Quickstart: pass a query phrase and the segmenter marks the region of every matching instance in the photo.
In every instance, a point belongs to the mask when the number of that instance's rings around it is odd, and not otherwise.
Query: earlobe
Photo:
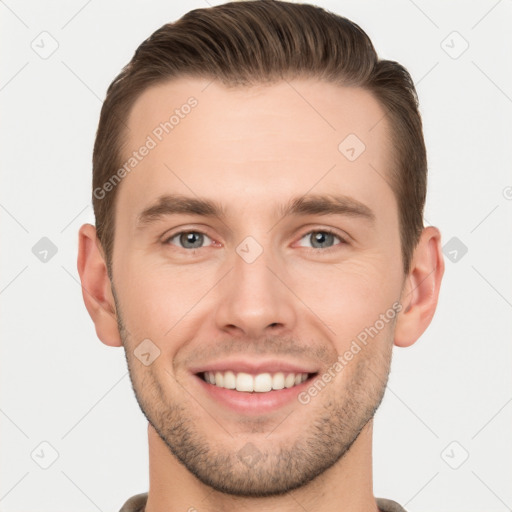
[[[427,226],[423,231],[412,259],[410,272],[406,279],[400,301],[403,308],[397,318],[394,343],[398,346],[405,347],[411,346],[423,333],[431,322],[437,305],[441,282],[444,272],[444,262],[441,244],[441,235],[439,229],[433,226]]]
[[[79,247],[77,265],[82,287],[82,293],[85,305],[95,325],[97,336],[105,344],[111,346],[122,346],[122,341],[118,329],[115,306],[111,285],[104,256],[101,250],[101,246],[97,238],[95,227],[90,224],[84,224],[79,231]]]

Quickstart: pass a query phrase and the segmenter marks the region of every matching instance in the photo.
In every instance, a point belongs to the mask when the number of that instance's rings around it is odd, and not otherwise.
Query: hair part
[[[94,191],[108,181],[122,165],[122,151],[127,138],[127,120],[137,98],[148,88],[175,78],[192,77],[218,81],[227,87],[247,87],[300,78],[315,79],[343,86],[359,87],[371,92],[385,111],[392,141],[391,167],[386,174],[398,204],[401,247],[404,275],[409,273],[413,253],[423,229],[423,214],[427,182],[427,161],[417,94],[411,76],[403,66],[392,60],[379,60],[370,38],[358,25],[345,18],[313,5],[271,0],[252,0],[241,2],[231,2],[208,8],[194,9],[176,21],[162,26],[138,47],[133,57],[109,86],[102,108],[93,151],[93,203],[98,237],[104,250],[110,277],[112,273],[116,197],[120,186],[115,187],[102,198],[95,197]]]

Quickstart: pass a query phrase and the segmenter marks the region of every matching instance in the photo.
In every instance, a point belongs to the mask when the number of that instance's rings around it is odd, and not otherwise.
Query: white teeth
[[[295,374],[290,374],[286,376],[285,381],[285,387],[288,388],[294,386],[295,382]]]
[[[254,377],[254,391],[259,392],[269,392],[272,388],[272,377],[268,372],[263,374],[259,374]]]
[[[235,389],[236,387],[236,378],[235,374],[231,371],[224,372],[224,376],[223,387],[227,389]]]
[[[252,392],[254,389],[254,381],[253,377],[249,374],[243,373],[238,373],[236,377],[236,390],[239,391]],[[220,383],[218,387],[223,387]]]
[[[272,379],[272,388],[275,390],[279,390],[284,388],[285,380],[284,374],[280,372],[275,374],[274,375]]]
[[[235,374],[233,371],[218,372],[204,372],[204,380],[209,383],[227,389],[235,389],[241,392],[268,392],[272,390],[280,390],[284,388],[290,388],[303,382],[308,378],[308,373],[293,373],[285,374],[281,371],[274,374],[266,373],[262,373],[254,376],[248,373],[240,372]]]

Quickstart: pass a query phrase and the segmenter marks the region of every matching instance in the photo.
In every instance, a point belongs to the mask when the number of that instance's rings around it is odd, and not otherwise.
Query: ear
[[[395,329],[395,345],[403,347],[411,346],[422,334],[431,322],[437,305],[441,282],[444,272],[444,261],[441,244],[441,235],[439,229],[433,226],[428,226],[423,230],[411,262],[411,269],[405,281],[400,301],[403,307],[402,311],[398,314]]]
[[[79,231],[79,245],[77,265],[82,287],[82,293],[85,305],[94,323],[98,338],[105,344],[111,346],[122,346],[122,341],[119,332],[115,307],[115,303],[103,251],[94,226],[90,224],[84,224]]]

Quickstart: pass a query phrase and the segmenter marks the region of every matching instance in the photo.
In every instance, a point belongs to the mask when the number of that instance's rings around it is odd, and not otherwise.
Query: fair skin
[[[390,167],[389,126],[379,103],[366,91],[309,80],[284,81],[271,86],[232,89],[200,79],[182,78],[146,90],[137,100],[127,122],[129,129],[125,157],[142,145],[150,133],[192,95],[199,104],[118,184],[111,282],[107,274],[104,256],[92,224],[80,228],[78,265],[84,300],[100,340],[109,346],[124,346],[136,397],[148,421],[150,486],[146,512],[209,511],[377,511],[372,482],[372,417],[384,394],[393,346],[410,347],[428,327],[435,310],[444,267],[439,229],[426,226],[415,250],[409,275],[403,275],[397,202],[384,176]],[[231,365],[236,361],[289,364],[317,375],[296,387],[266,393],[225,390],[203,381],[195,372],[217,363]],[[308,404],[300,403],[296,396],[330,368],[365,328],[373,325],[398,300],[403,307]],[[345,196],[368,207],[374,216],[338,213],[297,212],[284,216],[275,210],[298,196]],[[224,217],[188,212],[161,214],[141,223],[138,215],[167,193],[214,201],[224,209]],[[337,148],[349,133],[357,134],[367,148],[355,161],[349,161]],[[147,338],[159,349],[161,354],[146,367],[133,352]],[[253,238],[248,253],[263,250],[250,264],[236,248],[248,236]],[[255,401],[284,392],[293,397],[266,409]],[[234,395],[244,397],[243,411],[234,405]],[[239,454],[257,455],[248,465]],[[213,387],[223,395],[223,400],[208,391]]]

